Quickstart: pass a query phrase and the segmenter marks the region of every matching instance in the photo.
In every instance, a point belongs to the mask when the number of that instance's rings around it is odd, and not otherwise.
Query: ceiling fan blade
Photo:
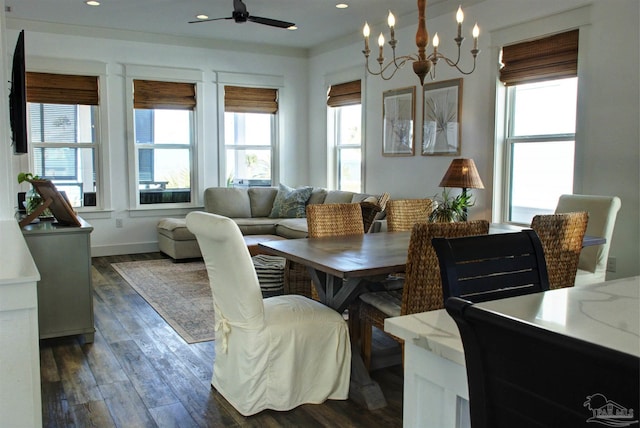
[[[281,28],[288,28],[295,25],[294,23],[283,21],[273,19],[254,16],[249,15],[248,19],[249,21],[270,26]]]
[[[197,23],[214,21],[221,20],[229,20],[234,18],[232,17],[224,17],[222,18],[216,18],[200,20],[191,21],[187,22],[191,24],[193,23]]]

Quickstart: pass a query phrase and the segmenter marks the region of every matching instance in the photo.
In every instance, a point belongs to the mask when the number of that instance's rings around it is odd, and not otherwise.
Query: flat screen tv
[[[10,122],[12,134],[12,142],[15,154],[23,154],[28,153],[27,119],[26,110],[26,78],[24,29],[19,34],[14,53],[13,58],[11,81],[11,87],[9,99],[10,111]]]

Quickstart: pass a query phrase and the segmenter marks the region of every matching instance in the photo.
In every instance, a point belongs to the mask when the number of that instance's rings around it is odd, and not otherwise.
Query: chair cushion
[[[362,301],[374,307],[390,317],[401,316],[402,293],[402,289],[398,290],[382,291],[375,292],[363,293],[359,297]]]
[[[303,218],[306,214],[306,206],[313,190],[310,186],[294,189],[283,184],[280,184],[279,189],[274,201],[272,210],[269,217],[274,218]]]

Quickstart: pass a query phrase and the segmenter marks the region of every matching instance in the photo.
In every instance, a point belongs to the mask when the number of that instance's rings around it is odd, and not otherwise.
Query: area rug
[[[175,263],[168,259],[116,263],[110,264],[166,321],[187,343],[193,343],[214,340],[214,314],[211,291],[205,267],[203,261],[180,263]]]

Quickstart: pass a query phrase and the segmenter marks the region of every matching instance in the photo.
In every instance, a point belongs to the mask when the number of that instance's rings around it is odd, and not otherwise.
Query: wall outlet
[[[616,267],[617,261],[615,257],[609,257],[607,262],[607,266],[606,271],[611,272],[616,272]]]
[[[116,228],[122,228],[123,226],[123,220],[121,219],[116,219]]]

